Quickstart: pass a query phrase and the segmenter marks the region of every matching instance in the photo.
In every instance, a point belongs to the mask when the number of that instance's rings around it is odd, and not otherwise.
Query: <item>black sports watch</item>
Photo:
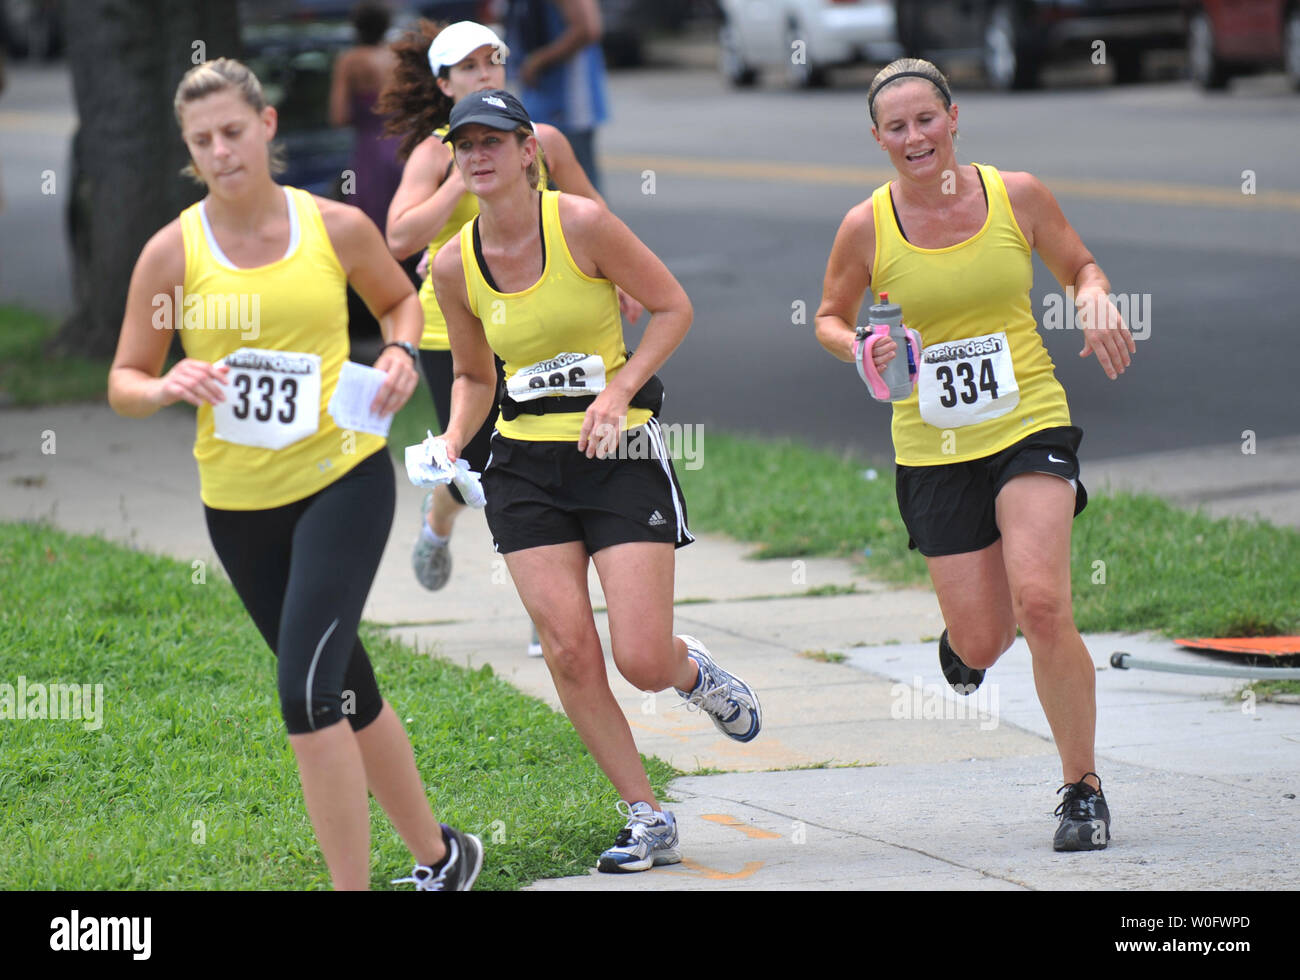
[[[413,363],[418,364],[419,357],[417,348],[413,344],[403,341],[392,341],[384,344],[381,348],[379,352],[391,347],[398,347],[407,353],[412,359]]]

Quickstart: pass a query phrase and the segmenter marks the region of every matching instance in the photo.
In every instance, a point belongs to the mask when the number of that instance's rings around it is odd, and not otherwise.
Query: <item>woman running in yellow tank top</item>
[[[400,154],[406,158],[402,178],[389,210],[387,234],[390,251],[400,260],[425,249],[429,259],[479,211],[475,196],[467,191],[443,139],[450,109],[467,94],[504,87],[508,49],[488,26],[465,20],[440,29],[422,20],[414,31],[392,46],[399,62],[394,82],[381,96],[377,110],[390,114],[389,131],[404,136]],[[449,541],[455,521],[466,505],[454,485],[435,488],[424,500],[420,530],[412,551],[412,566],[418,581],[427,589],[440,590],[449,579],[452,565]],[[449,418],[452,369],[446,322],[436,300],[431,280],[425,276],[419,295],[425,316],[425,328],[419,344],[421,363],[442,427]],[[545,158],[540,174],[543,184],[550,178],[560,190],[603,202],[578,162],[565,135],[553,126],[538,125],[535,130]],[[490,453],[488,444],[496,420],[495,409],[462,452],[471,468],[481,473]],[[623,309],[633,323],[643,310],[627,297]],[[540,657],[541,649],[535,638],[529,653]]]
[[[422,317],[411,283],[387,251],[373,223],[358,209],[276,184],[269,147],[278,121],[253,73],[237,61],[220,59],[191,69],[176,90],[175,109],[194,173],[207,188],[207,196],[157,233],[144,247],[131,280],[117,353],[109,375],[108,401],[119,414],[141,418],[182,400],[198,408],[196,448],[205,516],[214,548],[248,613],[277,658],[280,707],[299,770],[306,806],[335,889],[366,889],[369,884],[370,788],[417,862],[409,881],[422,890],[469,890],[482,864],[478,838],[438,823],[432,815],[402,722],[380,693],[357,627],[391,527],[396,488],[384,438],[340,430],[327,410],[348,351],[346,289],[350,282],[376,315],[388,341],[374,365],[387,375],[371,407],[379,415],[398,411],[419,382],[414,362]],[[249,323],[205,320],[211,299],[256,312]],[[158,321],[159,298],[186,297],[171,324]],[[176,330],[187,357],[161,373]]]
[[[1110,283],[1042,183],[1028,173],[1003,173],[983,165],[958,165],[954,146],[958,115],[946,79],[930,62],[906,58],[881,69],[868,92],[873,134],[899,175],[847,214],[834,242],[816,322],[818,341],[839,360],[853,361],[859,309],[867,289],[900,305],[904,322],[921,334],[916,391],[892,406],[898,501],[913,546],[923,553],[947,627],[938,643],[942,671],[958,693],[970,694],[1022,630],[1032,655],[1037,690],[1061,756],[1065,792],[1053,846],[1058,850],[1101,849],[1109,839],[1110,816],[1095,769],[1095,668],[1072,618],[1070,571],[1071,521],[1087,502],[1075,453],[1083,433],[1071,423],[1066,399],[1040,338],[1029,300],[1034,250],[1075,298],[1084,342],[1081,356],[1093,355],[1111,380],[1124,371],[1137,348],[1109,297]],[[871,351],[877,371],[899,353],[888,339]]]
[[[714,663],[698,639],[673,635],[674,549],[690,542],[685,505],[655,417],[663,392],[653,375],[685,337],[693,315],[688,297],[663,263],[608,210],[592,200],[535,188],[537,141],[523,105],[505,91],[486,91],[465,98],[452,110],[449,136],[461,177],[480,202],[480,215],[439,251],[431,268],[440,306],[446,315],[456,374],[450,420],[443,438],[453,460],[497,400],[493,352],[506,363],[505,395],[484,481],[489,527],[539,635],[564,710],[620,797],[617,805],[627,825],[597,863],[604,872],[631,872],[680,861],[676,822],[654,797],[625,716],[610,689],[587,583],[588,565],[594,562],[606,599],[613,657],[621,674],[640,691],[673,689],[709,715],[723,735],[745,743],[759,734],[760,704],[749,686]],[[616,284],[645,305],[652,315],[638,351],[629,358],[623,343]]]

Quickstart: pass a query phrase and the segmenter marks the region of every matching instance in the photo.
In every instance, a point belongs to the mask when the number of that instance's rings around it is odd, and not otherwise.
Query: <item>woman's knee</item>
[[[1074,630],[1071,597],[1067,594],[1061,594],[1058,590],[1033,584],[1020,587],[1014,592],[1013,601],[1017,622],[1031,645],[1039,642],[1051,643],[1061,635]]]
[[[987,624],[949,624],[949,645],[966,666],[978,670],[990,668],[1010,647],[1016,639],[1016,624],[991,623]]]
[[[280,691],[280,711],[289,735],[309,734],[328,727],[347,717],[344,711],[344,699],[336,692],[331,696],[319,693],[309,696],[304,686],[296,685],[289,689],[282,687]]]
[[[668,644],[660,648],[651,649],[643,644],[631,652],[615,649],[614,657],[620,673],[628,682],[641,691],[661,691],[671,687],[680,669],[679,662],[673,655],[671,639]]]
[[[353,731],[360,731],[374,722],[382,711],[384,702],[378,691],[345,689],[340,692],[326,693],[318,692],[309,699],[304,686],[292,692],[280,690],[280,712],[290,735],[304,734],[323,729],[345,719]]]
[[[570,684],[607,683],[604,667],[604,656],[598,635],[592,634],[551,633],[539,625],[546,663],[555,681]]]

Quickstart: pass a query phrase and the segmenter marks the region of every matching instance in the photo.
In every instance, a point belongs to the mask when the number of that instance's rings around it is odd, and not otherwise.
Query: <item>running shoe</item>
[[[530,640],[527,649],[527,656],[536,658],[544,655],[543,649],[537,629],[533,624]]]
[[[948,631],[945,627],[939,641],[939,660],[944,677],[957,694],[966,695],[973,693],[981,684],[985,675],[985,671],[967,667],[954,652],[948,642]]]
[[[448,848],[447,856],[439,866],[433,867],[416,865],[410,877],[394,880],[392,884],[413,883],[416,890],[429,891],[470,891],[478,876],[483,863],[483,848],[480,840],[474,835],[458,831],[445,824],[441,824],[443,836]]]
[[[647,802],[628,803],[621,800],[616,804],[619,813],[627,819],[626,825],[620,832],[613,846],[600,854],[597,870],[608,873],[621,873],[647,870],[654,866],[681,862],[681,856],[678,847],[678,835],[675,819],[669,811],[655,812]]]
[[[761,706],[753,690],[739,678],[719,667],[712,659],[703,644],[693,636],[681,635],[690,656],[699,665],[699,677],[696,687],[690,692],[676,691],[685,700],[688,710],[699,709],[711,716],[716,727],[725,735],[740,742],[749,742],[760,732],[762,723]]]
[[[1061,851],[1099,850],[1105,849],[1110,838],[1110,814],[1104,795],[1081,778],[1078,782],[1065,784],[1056,792],[1065,794],[1054,813],[1061,818],[1054,837],[1054,850]],[[1084,774],[1096,777],[1100,787],[1100,777],[1091,772]]]
[[[412,553],[412,566],[418,581],[426,590],[437,591],[445,586],[451,573],[452,561],[448,540],[439,545],[425,539],[423,529],[427,524],[427,518],[433,502],[433,495],[431,491],[425,498],[421,510],[421,530],[417,537]]]

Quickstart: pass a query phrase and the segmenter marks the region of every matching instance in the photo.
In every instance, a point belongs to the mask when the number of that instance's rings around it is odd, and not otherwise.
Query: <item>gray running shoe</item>
[[[416,890],[429,891],[470,891],[481,869],[483,860],[483,846],[477,837],[442,824],[441,828],[449,851],[440,868],[416,865],[410,877],[394,880],[392,884],[413,883]]]
[[[676,691],[686,700],[688,710],[699,709],[710,715],[718,729],[730,738],[742,742],[749,742],[760,732],[762,723],[761,706],[753,690],[741,679],[718,666],[698,639],[687,635],[681,635],[690,656],[699,666],[699,681],[691,692]]]
[[[678,863],[682,859],[678,847],[678,837],[675,819],[670,812],[656,813],[646,801],[629,804],[621,799],[616,805],[620,813],[628,819],[626,825],[617,837],[614,845],[601,854],[598,863],[598,871],[614,873],[643,871],[657,865]]]
[[[439,545],[425,540],[423,533],[423,526],[427,525],[427,517],[432,505],[433,496],[431,492],[425,496],[421,511],[422,530],[418,533],[412,553],[412,566],[418,582],[427,590],[436,591],[444,587],[449,579],[452,567],[452,560],[449,548],[449,541]]]
[[[1111,820],[1107,803],[1100,789],[1095,790],[1081,778],[1077,783],[1062,785],[1057,794],[1064,793],[1062,801],[1055,810],[1055,814],[1060,816],[1060,821],[1054,837],[1054,851],[1104,850],[1111,838],[1110,829]],[[1100,778],[1094,771],[1084,774],[1095,776],[1100,786]]]

